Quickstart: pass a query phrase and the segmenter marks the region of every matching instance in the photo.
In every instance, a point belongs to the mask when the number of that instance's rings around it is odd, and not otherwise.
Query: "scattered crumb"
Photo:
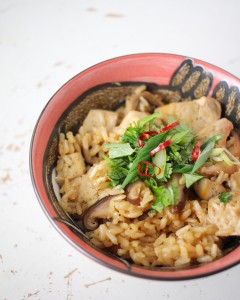
[[[1,254],[0,255],[0,261],[3,262],[3,258]]]
[[[52,279],[53,272],[50,271],[48,275],[49,283],[48,281],[49,286],[47,291],[48,293],[52,293],[52,288],[53,282],[51,281]]]
[[[40,88],[44,85],[42,84],[44,83],[41,82],[37,83],[36,87],[39,88]]]
[[[104,16],[110,18],[122,18],[125,16],[123,14],[115,13],[108,13]]]
[[[16,244],[15,243],[14,248],[17,248],[19,246]]]
[[[20,151],[21,148],[17,145],[11,144],[10,144],[5,148],[9,151],[14,151],[15,152]]]
[[[10,272],[14,275],[17,273],[19,273],[15,270],[10,270]]]
[[[2,182],[5,183],[6,183],[11,180],[10,174],[8,172],[7,174],[1,177]]]
[[[59,61],[57,62],[52,66],[54,67],[58,67],[63,65],[65,63],[63,61]]]
[[[27,299],[38,294],[40,291],[36,291],[35,293],[28,293],[25,297],[24,295],[24,299]]]
[[[77,271],[79,269],[76,268],[70,272],[66,275],[64,277],[65,279],[71,277],[73,273]]]
[[[86,287],[87,288],[88,288],[99,283],[100,283],[111,280],[111,277],[108,277],[108,278],[95,282],[83,285]]]
[[[75,273],[78,269],[76,268],[70,272],[66,275],[65,274],[64,278],[67,279],[67,300],[71,300],[72,298],[72,277],[73,273]]]
[[[92,7],[90,7],[86,9],[86,11],[91,12],[95,12],[96,10],[96,8]]]

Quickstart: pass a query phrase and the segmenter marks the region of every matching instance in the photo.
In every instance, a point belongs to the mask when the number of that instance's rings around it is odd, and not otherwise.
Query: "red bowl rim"
[[[205,277],[228,269],[240,263],[240,248],[239,246],[226,255],[210,263],[193,268],[182,270],[171,271],[153,270],[133,265],[130,270],[124,264],[113,259],[91,247],[70,230],[68,226],[60,222],[56,218],[56,212],[49,200],[46,204],[42,198],[39,185],[35,178],[34,163],[35,156],[34,155],[34,145],[36,141],[36,133],[39,127],[39,125],[51,102],[60,91],[67,86],[79,76],[84,76],[85,73],[109,63],[113,63],[120,60],[131,59],[135,59],[141,57],[166,57],[179,59],[180,64],[186,59],[190,59],[197,63],[214,71],[220,72],[223,76],[237,82],[240,87],[240,81],[237,77],[218,67],[198,59],[182,55],[163,53],[140,53],[136,54],[130,54],[108,59],[94,65],[84,70],[77,74],[60,87],[47,103],[40,114],[33,131],[30,147],[29,164],[30,162],[30,174],[34,190],[41,207],[55,229],[77,250],[99,263],[114,270],[133,276],[147,279],[164,280],[172,281],[190,279]]]

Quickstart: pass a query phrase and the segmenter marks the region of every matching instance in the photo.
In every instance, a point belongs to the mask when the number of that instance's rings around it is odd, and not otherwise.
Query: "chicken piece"
[[[85,163],[82,155],[81,152],[75,152],[77,153],[66,154],[58,160],[56,169],[57,173],[56,180],[60,186],[64,184],[66,178],[70,180],[79,177],[85,173],[86,169]]]
[[[215,197],[209,200],[208,205],[208,211],[209,221],[217,226],[219,230],[216,234],[219,236],[240,235],[240,193],[239,191],[237,192],[229,192],[233,196],[232,197],[229,202],[225,204],[219,200],[218,196]]]
[[[146,85],[141,85],[136,88],[132,94],[126,97],[126,102],[125,113],[127,113],[133,110],[137,110],[138,104],[139,106],[140,97],[141,93],[146,90]]]
[[[88,207],[97,201],[98,197],[98,191],[97,186],[94,186],[94,182],[89,178],[89,173],[85,174],[81,177],[79,188],[79,197],[78,201],[83,203],[84,208]]]
[[[227,164],[223,161],[219,161],[221,162],[213,162],[215,163],[209,162],[205,163],[198,171],[199,174],[208,177],[210,177],[218,175],[222,171],[227,174],[230,175],[237,171],[237,168],[239,168],[235,165],[231,165],[231,166]]]
[[[240,158],[240,138],[238,134],[234,129],[231,133],[231,135],[229,141],[227,141],[227,148],[235,157]]]
[[[106,127],[107,131],[109,131],[113,129],[116,125],[118,120],[118,113],[116,112],[106,110],[96,109],[92,109],[94,110],[90,110],[88,114],[83,123],[83,126],[82,126],[85,133],[87,132],[91,132],[93,127],[97,127],[98,128],[102,126]]]
[[[113,132],[119,134],[117,135],[122,135],[125,131],[130,125],[131,124],[138,121],[143,118],[149,115],[149,113],[136,111],[132,110],[134,111],[131,111],[126,115],[122,121],[119,126],[115,127],[113,130]]]
[[[221,107],[218,101],[213,98],[204,96],[197,100],[189,102],[183,102],[173,103],[166,105],[160,107],[155,110],[155,112],[159,112],[164,123],[168,123],[169,117],[174,117],[180,121],[190,126],[195,134],[205,127],[212,124],[212,123],[220,118],[221,114]]]
[[[226,188],[223,186],[223,182],[227,180],[228,179],[228,175],[223,172],[221,172],[218,176],[217,178],[212,178],[212,180],[208,179],[209,178],[204,178],[198,181],[194,184],[194,189],[197,194],[201,200],[208,200],[213,197],[223,192],[226,192]]]
[[[119,126],[124,129],[126,129],[131,124],[138,121],[143,118],[149,115],[148,113],[144,112],[134,111],[130,111],[125,117],[122,121]]]
[[[234,191],[240,192],[240,172],[236,172],[232,174],[228,182],[228,184],[231,190]]]
[[[197,135],[197,139],[198,139],[202,142],[206,141],[206,140],[215,135],[219,134],[223,134],[223,138],[218,142],[217,146],[220,147],[226,147],[226,142],[228,137],[233,129],[233,124],[228,119],[224,118],[223,118],[221,119],[220,119],[200,130]]]

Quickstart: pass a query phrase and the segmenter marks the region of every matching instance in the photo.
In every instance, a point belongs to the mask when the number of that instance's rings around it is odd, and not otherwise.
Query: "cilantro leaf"
[[[154,113],[146,117],[141,119],[137,122],[137,126],[135,126],[141,128],[146,126],[148,122],[149,123],[150,122],[156,118],[160,118],[161,114],[160,116],[160,113]]]
[[[156,199],[153,204],[151,208],[159,212],[162,212],[163,209],[168,206],[177,204],[179,200],[179,195],[178,188],[176,183],[173,183],[167,187],[161,186],[157,186],[155,181],[153,180],[148,180],[147,182],[151,188],[156,197]]]
[[[139,135],[143,133],[144,132],[144,128],[133,127],[131,126],[127,128],[125,132],[121,137],[121,141],[124,143],[128,143],[132,146],[131,147],[135,148],[139,147],[138,143],[138,139]]]
[[[129,166],[130,162],[129,157],[124,157],[120,158],[110,159],[107,157],[103,155],[103,157],[108,163],[108,176],[111,181],[110,180],[109,186],[115,186],[119,185],[123,182],[129,171]]]
[[[187,173],[182,174],[184,175],[186,182],[186,187],[188,188],[194,183],[199,180],[203,178],[205,176],[197,175],[199,174]]]
[[[126,129],[125,133],[121,136],[121,141],[124,143],[129,143],[133,148],[137,148],[139,147],[138,142],[138,137],[144,132],[146,128],[155,118],[159,118],[160,116],[160,114],[159,113],[155,113],[153,114],[141,119],[137,122],[130,124],[130,126]]]
[[[231,200],[232,196],[232,194],[225,192],[222,193],[218,196],[219,200],[225,204],[226,204]]]
[[[180,144],[185,144],[185,139],[187,136],[191,131],[188,129],[186,130],[185,130],[181,132],[177,132],[177,133],[173,135],[171,139],[173,143]]]
[[[111,144],[107,144],[103,146],[108,149],[109,149],[109,153],[108,154],[110,159],[117,158],[130,155],[134,153],[135,151],[136,150],[132,149],[129,143],[113,143]]]

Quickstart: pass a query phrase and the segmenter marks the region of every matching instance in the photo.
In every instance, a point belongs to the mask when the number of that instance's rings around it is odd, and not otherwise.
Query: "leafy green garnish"
[[[179,126],[175,127],[172,131],[169,132],[167,137],[166,138],[166,139],[170,139],[174,143],[168,148],[168,153],[170,160],[173,165],[173,166],[177,164],[185,164],[190,162],[191,158],[192,151],[195,144],[195,138],[192,132],[191,128],[184,124],[180,123]]]
[[[201,151],[199,156],[195,163],[193,168],[191,172],[194,173],[206,162],[210,155],[215,145],[223,136],[221,135],[216,135],[207,140],[201,147]]]
[[[159,212],[163,212],[161,211],[166,207],[170,205],[174,205],[178,203],[179,199],[178,187],[176,183],[173,183],[167,187],[162,186],[158,186],[155,184],[157,183],[152,180],[148,180],[147,182],[151,188],[153,192],[156,196],[156,200],[154,202],[151,208]]]
[[[136,150],[132,149],[129,143],[114,143],[110,144],[106,144],[104,147],[108,149],[109,149],[108,155],[110,159],[117,158],[125,156],[132,155],[135,151]]]
[[[225,192],[222,193],[218,196],[219,200],[225,204],[226,204],[231,200],[232,196],[232,194]]]
[[[186,187],[188,188],[194,183],[199,180],[203,178],[205,176],[202,176],[197,174],[187,173],[182,174],[184,175],[186,182]]]
[[[129,157],[124,157],[120,158],[110,159],[107,157],[103,155],[103,158],[108,161],[108,167],[109,169],[108,176],[110,179],[109,186],[116,186],[121,184],[127,175],[129,171]]]
[[[203,143],[201,147],[201,152],[207,145],[207,144],[211,142],[212,141],[216,144],[223,138],[223,134],[220,134],[213,136]]]
[[[191,134],[191,130],[187,129],[188,130],[185,130],[181,132],[177,132],[177,133],[173,135],[171,139],[173,143],[178,144],[185,144],[185,139],[189,134],[190,132]]]
[[[150,115],[141,119],[137,122],[137,126],[136,127],[140,128],[144,127],[153,120],[157,118],[160,118],[161,114],[160,116],[160,113],[154,113]]]
[[[131,166],[131,167],[127,176],[123,182],[121,188],[125,188],[127,184],[128,184],[133,181],[131,180],[136,177],[138,173],[138,163],[142,161],[148,161],[150,158],[150,151],[157,147],[164,139],[166,133],[162,133],[154,136],[151,138],[146,142],[144,147],[140,149],[137,155]]]
[[[173,173],[187,173],[191,171],[192,171],[193,167],[193,164],[178,164],[180,165],[175,165],[173,171]]]
[[[158,126],[154,122],[155,118],[160,118],[160,113],[155,113],[140,120],[130,125],[121,137],[121,142],[112,144],[104,145],[108,150],[108,156],[104,157],[108,162],[108,176],[110,180],[109,186],[113,186],[120,185],[122,189],[139,178],[147,183],[156,197],[151,210],[161,212],[166,206],[178,204],[179,199],[178,182],[168,182],[172,174],[177,173],[183,174],[187,189],[204,176],[195,173],[209,158],[217,142],[222,138],[221,134],[212,137],[205,142],[201,147],[200,154],[195,163],[192,160],[192,153],[196,143],[196,136],[194,136],[191,128],[186,125],[181,123],[161,133]],[[158,152],[151,157],[150,152],[162,143],[170,140],[170,144],[162,152]],[[144,138],[144,146],[140,147],[138,143],[139,136],[147,131],[158,131]],[[219,197],[220,201],[229,201],[229,197],[220,195]]]
[[[140,121],[130,124],[130,125],[126,130],[124,134],[121,137],[121,141],[124,143],[129,143],[133,148],[137,148],[139,147],[138,142],[138,138],[146,129],[147,126],[149,131],[150,128],[148,128],[152,126],[148,125],[155,119],[160,117],[160,115],[159,113],[155,113],[151,115],[139,120]]]

